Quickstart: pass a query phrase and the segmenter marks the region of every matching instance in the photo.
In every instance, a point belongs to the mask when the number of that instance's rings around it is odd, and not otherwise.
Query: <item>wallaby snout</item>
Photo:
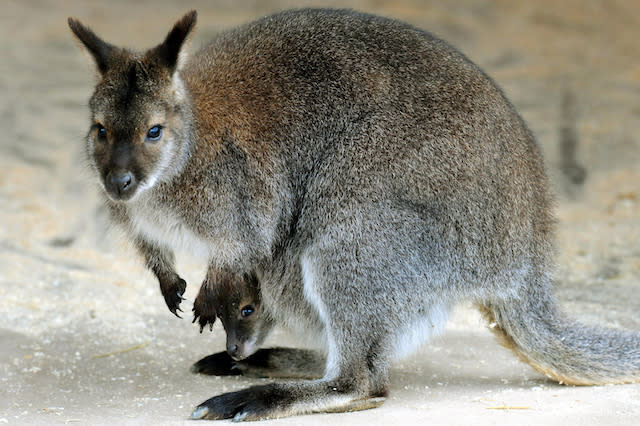
[[[125,200],[130,198],[135,194],[137,186],[137,181],[132,172],[125,170],[113,170],[107,174],[105,181],[105,186],[111,197],[117,200]]]
[[[243,341],[234,338],[228,333],[227,342],[227,352],[230,357],[236,361],[242,360],[254,354],[258,350],[258,346],[255,339],[251,339]]]
[[[238,345],[234,344],[233,346],[229,347],[228,345],[227,350],[227,351],[231,357],[235,360],[237,360],[235,356],[238,353],[239,349]]]

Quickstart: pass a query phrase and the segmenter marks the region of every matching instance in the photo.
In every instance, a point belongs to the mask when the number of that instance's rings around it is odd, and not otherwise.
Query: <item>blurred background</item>
[[[587,322],[640,329],[640,112],[640,2],[619,0],[553,0],[357,1],[168,1],[2,0],[0,22],[0,423],[35,424],[78,422],[85,424],[176,424],[182,422],[196,404],[212,395],[262,381],[242,378],[217,379],[190,375],[187,368],[200,357],[225,348],[222,328],[200,335],[190,320],[190,301],[185,302],[186,319],[179,321],[167,311],[155,281],[116,231],[109,228],[98,200],[98,189],[84,162],[83,139],[88,127],[88,101],[94,81],[94,66],[78,47],[66,25],[67,16],[76,16],[111,43],[141,49],[160,43],[175,20],[189,9],[198,9],[198,24],[191,50],[196,50],[219,32],[278,10],[310,6],[347,7],[404,20],[436,34],[461,50],[498,82],[533,131],[544,152],[557,197],[558,235],[557,295],[566,309]],[[393,369],[390,400],[379,410],[348,415],[353,424],[390,421],[488,424],[506,420],[527,424],[571,422],[630,424],[640,413],[640,389],[637,385],[601,388],[560,388],[529,369],[497,345],[470,308],[459,308],[445,335]],[[186,298],[193,300],[204,271],[202,262],[179,255],[179,270],[190,284]],[[348,421],[341,414],[304,417],[304,423]],[[295,344],[291,337],[276,332],[272,344]],[[302,420],[287,419],[279,423],[296,424]]]

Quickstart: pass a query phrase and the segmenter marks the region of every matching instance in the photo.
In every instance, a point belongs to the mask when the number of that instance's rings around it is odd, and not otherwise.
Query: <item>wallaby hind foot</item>
[[[249,377],[266,378],[311,379],[318,379],[323,377],[326,358],[314,351],[292,348],[275,347],[261,349],[250,356],[241,360],[235,360],[226,352],[220,352],[204,357],[192,365],[191,369],[192,373],[221,376],[236,375],[241,375]]]
[[[383,404],[386,398],[382,396],[356,397],[343,393],[341,385],[330,383],[277,383],[253,387],[235,392],[223,394],[212,398],[198,405],[191,415],[191,419],[206,419],[211,420],[232,419],[236,421],[251,421],[265,419],[271,419],[290,416],[295,414],[328,413],[359,411],[378,407]]]

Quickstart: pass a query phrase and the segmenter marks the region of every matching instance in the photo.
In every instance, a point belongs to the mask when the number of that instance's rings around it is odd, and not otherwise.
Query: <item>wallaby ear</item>
[[[164,41],[150,52],[160,63],[170,69],[172,72],[180,68],[181,62],[180,53],[185,41],[196,24],[197,12],[193,10],[184,15],[174,26],[167,35]]]
[[[85,26],[78,20],[70,17],[68,20],[68,24],[70,28],[75,35],[82,43],[93,57],[100,73],[104,74],[108,69],[112,57],[117,48],[98,37],[92,30]]]

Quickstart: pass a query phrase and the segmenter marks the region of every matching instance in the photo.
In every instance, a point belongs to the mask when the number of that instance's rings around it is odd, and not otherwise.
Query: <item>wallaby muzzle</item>
[[[255,344],[254,340],[241,342],[241,341],[232,342],[228,342],[227,347],[227,352],[232,359],[239,361],[244,359],[252,355],[258,350],[259,346]]]
[[[135,194],[138,184],[138,182],[133,173],[127,170],[116,169],[109,172],[105,178],[105,188],[108,194],[112,199],[125,201],[131,198]]]

